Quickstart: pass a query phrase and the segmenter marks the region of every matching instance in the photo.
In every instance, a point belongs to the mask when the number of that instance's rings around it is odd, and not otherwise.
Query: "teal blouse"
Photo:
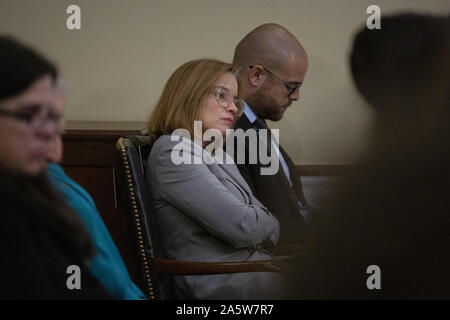
[[[99,213],[91,196],[78,184],[65,174],[62,167],[53,163],[48,165],[48,174],[55,187],[60,190],[70,206],[76,211],[90,235],[92,239],[96,252],[89,264],[89,268],[94,275],[114,298],[130,300],[145,299],[145,297],[141,290],[134,284],[130,277],[123,261]]]

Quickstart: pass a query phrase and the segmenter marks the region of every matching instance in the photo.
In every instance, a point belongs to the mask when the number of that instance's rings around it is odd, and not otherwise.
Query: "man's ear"
[[[249,82],[252,86],[257,87],[261,86],[264,83],[265,79],[265,75],[263,67],[260,65],[255,65],[250,68],[248,74]]]

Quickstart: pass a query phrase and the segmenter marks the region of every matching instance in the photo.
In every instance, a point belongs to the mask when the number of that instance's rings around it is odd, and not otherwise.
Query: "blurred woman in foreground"
[[[85,264],[92,253],[92,245],[86,232],[76,215],[54,191],[46,175],[47,155],[55,136],[60,134],[64,126],[64,120],[61,112],[62,96],[57,84],[57,72],[54,66],[33,50],[8,37],[0,37],[0,217],[0,244],[3,257],[0,262],[0,299],[84,299],[107,298],[107,293],[91,274]]]

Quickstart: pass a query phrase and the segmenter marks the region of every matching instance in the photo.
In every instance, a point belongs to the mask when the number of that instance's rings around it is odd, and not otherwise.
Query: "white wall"
[[[68,120],[135,121],[146,121],[149,114],[170,74],[181,64],[194,58],[209,57],[231,62],[234,47],[247,32],[262,23],[273,22],[281,24],[295,34],[309,53],[310,68],[301,92],[300,100],[291,107],[280,122],[271,126],[280,128],[281,142],[297,164],[335,164],[352,162],[357,154],[365,148],[372,114],[355,91],[349,75],[347,62],[353,33],[366,22],[366,7],[371,4],[379,5],[383,14],[411,9],[436,13],[449,13],[450,6],[449,0],[400,0],[378,1],[352,0],[219,0],[71,0],[0,0],[0,33],[11,34],[41,50],[59,65],[68,93],[66,106]],[[69,31],[66,27],[66,9],[71,3],[81,6],[81,30]]]

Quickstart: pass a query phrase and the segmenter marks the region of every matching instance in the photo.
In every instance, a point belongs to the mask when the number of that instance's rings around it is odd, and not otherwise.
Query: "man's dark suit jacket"
[[[252,190],[254,194],[261,203],[268,208],[273,215],[276,216],[280,224],[280,244],[301,243],[306,241],[308,237],[309,229],[306,225],[303,217],[300,213],[297,201],[299,201],[312,212],[312,208],[308,206],[304,196],[300,176],[291,159],[283,149],[279,146],[280,151],[289,169],[292,185],[289,182],[280,163],[278,172],[274,175],[261,175],[260,170],[262,165],[258,160],[256,164],[248,164],[249,147],[248,140],[245,144],[246,160],[246,164],[237,164],[237,151],[234,156],[238,168],[241,174]],[[234,129],[253,130],[253,126],[244,113],[236,122]]]

